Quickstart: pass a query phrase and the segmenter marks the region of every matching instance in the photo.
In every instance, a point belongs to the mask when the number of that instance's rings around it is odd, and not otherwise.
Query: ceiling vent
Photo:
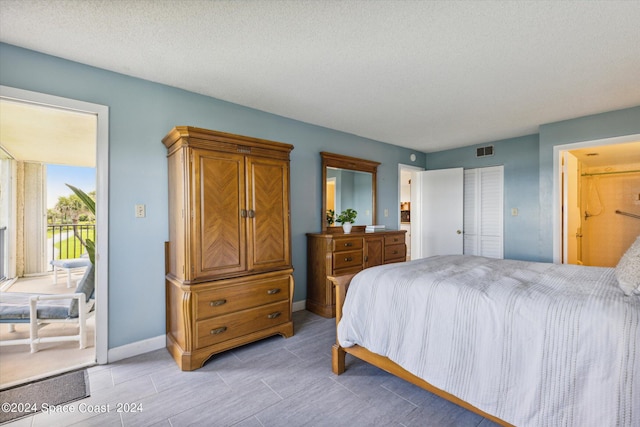
[[[490,146],[480,147],[476,149],[476,157],[492,156],[494,153],[494,148],[491,144]]]

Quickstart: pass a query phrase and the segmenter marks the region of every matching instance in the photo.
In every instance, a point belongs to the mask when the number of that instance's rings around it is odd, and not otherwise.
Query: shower
[[[598,177],[594,177],[594,179],[589,179],[588,184],[587,197],[584,217],[585,221],[590,217],[595,216],[600,216],[603,212],[604,208],[600,194],[598,185],[599,181]]]

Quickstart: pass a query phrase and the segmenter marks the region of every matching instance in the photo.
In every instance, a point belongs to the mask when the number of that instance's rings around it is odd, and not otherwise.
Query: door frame
[[[30,103],[93,114],[97,116],[96,165],[96,235],[105,237],[96,239],[96,285],[95,296],[96,300],[95,315],[95,335],[96,363],[105,365],[108,361],[108,269],[108,232],[108,207],[109,137],[109,110],[108,106],[67,98],[0,85],[0,97]]]
[[[423,171],[426,169],[423,167],[403,164],[399,162],[398,167],[398,199],[397,203],[398,213],[398,230],[401,226],[401,219],[400,206],[403,200],[401,200],[402,188],[402,171]],[[411,202],[411,200],[408,201]]]
[[[567,235],[562,231],[566,229],[565,218],[562,211],[563,205],[563,195],[561,189],[564,184],[562,180],[563,171],[562,168],[562,152],[572,150],[590,147],[628,143],[640,141],[640,133],[580,142],[553,146],[553,162],[554,166],[552,195],[553,199],[553,263],[559,263],[563,262],[563,248],[566,244]]]

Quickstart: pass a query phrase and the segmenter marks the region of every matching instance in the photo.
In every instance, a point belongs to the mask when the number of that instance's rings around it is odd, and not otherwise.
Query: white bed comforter
[[[518,426],[640,426],[640,297],[625,296],[618,286],[612,268],[587,267],[463,256],[438,256],[404,263],[380,266],[363,270],[352,281],[344,304],[343,317],[338,326],[338,339],[341,346],[359,345],[389,358],[417,376],[486,412]]]

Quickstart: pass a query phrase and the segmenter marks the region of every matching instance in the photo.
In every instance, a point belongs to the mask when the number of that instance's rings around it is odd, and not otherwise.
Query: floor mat
[[[26,416],[31,415],[42,410],[43,405],[51,406],[60,405],[82,399],[90,396],[89,379],[87,371],[84,369],[67,373],[0,391],[0,424]]]

